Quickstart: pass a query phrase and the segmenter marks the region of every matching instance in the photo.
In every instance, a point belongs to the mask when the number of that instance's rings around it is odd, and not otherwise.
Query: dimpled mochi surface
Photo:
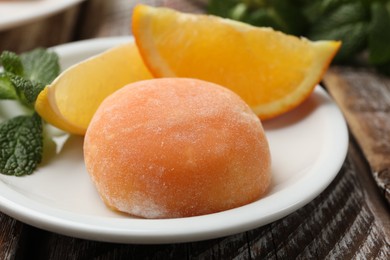
[[[268,189],[270,182],[271,160],[267,140],[260,120],[240,97],[231,91],[218,85],[200,80],[181,78],[164,78],[142,81],[130,84],[117,91],[105,99],[98,109],[89,126],[85,137],[84,152],[86,167],[102,199],[110,208],[136,216],[148,218],[172,218],[194,216],[218,212],[241,206],[259,199]]]

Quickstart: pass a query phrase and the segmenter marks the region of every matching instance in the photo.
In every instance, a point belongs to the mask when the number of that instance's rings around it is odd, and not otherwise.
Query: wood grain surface
[[[361,148],[371,167],[371,171],[376,181],[384,196],[390,205],[390,78],[367,69],[363,69],[342,67],[334,67],[329,70],[324,79],[325,84],[343,112],[348,122],[351,131],[356,138]]]
[[[17,251],[21,241],[21,236],[24,225],[20,222],[0,212],[0,259],[13,259]]]
[[[324,192],[304,207],[285,217],[265,226],[234,235],[210,240],[177,244],[147,245],[107,243],[64,236],[27,225],[0,213],[0,259],[191,259],[390,259],[390,211],[385,199],[388,194],[389,183],[388,179],[390,142],[389,129],[389,103],[390,91],[389,79],[370,70],[341,67],[333,67],[324,78],[325,85],[344,113],[351,130],[350,146],[345,163],[335,179]],[[157,6],[173,7],[183,11],[198,13],[204,12],[206,0],[148,0],[142,1],[120,0],[89,0],[62,13],[23,26],[0,32],[0,50],[8,49],[18,51],[22,51],[42,46],[46,47],[65,42],[91,38],[131,35],[130,19],[132,10],[135,4],[140,2]]]

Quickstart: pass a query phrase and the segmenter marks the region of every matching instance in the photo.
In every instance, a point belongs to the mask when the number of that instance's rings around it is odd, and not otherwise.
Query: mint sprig
[[[13,84],[8,76],[4,73],[0,73],[0,99],[10,99],[10,100],[19,98]]]
[[[35,83],[39,82],[44,85],[50,84],[58,75],[60,71],[60,68],[58,56],[56,53],[48,51],[45,49],[39,48],[32,51],[21,54],[20,56],[24,71],[23,77],[30,80]]]
[[[32,115],[24,115],[12,118],[0,124],[0,171],[2,174],[19,176],[32,174],[42,159],[43,145],[42,122],[40,117],[35,113]]]
[[[0,122],[0,173],[10,175],[21,176],[33,173],[42,159],[43,149],[43,131],[42,120],[38,114],[34,111],[34,104],[38,95],[46,85],[51,83],[57,76],[60,72],[60,68],[57,54],[41,48],[18,55],[12,52],[4,51],[0,56],[0,64],[3,68],[0,71],[0,100],[14,100],[25,106],[27,110],[26,114],[9,119]]]
[[[388,63],[390,64],[390,1],[386,1],[388,3],[376,2],[371,5],[372,20],[371,23],[371,29],[369,33],[368,43],[370,51],[370,60],[372,63],[380,65]]]
[[[19,56],[15,53],[8,51],[4,51],[0,56],[0,61],[5,71],[9,72],[13,74],[23,76],[24,71],[23,68],[22,62]]]
[[[26,107],[30,107],[33,108],[33,105],[36,99],[39,94],[43,89],[46,86],[40,82],[30,80],[20,76],[13,74],[8,73],[5,75],[7,75],[10,81],[18,94],[18,98],[20,102],[24,104]]]
[[[344,62],[363,50],[367,46],[367,41],[369,25],[369,10],[366,9],[362,2],[358,1],[350,3],[346,3],[328,13],[326,19],[319,20],[312,24],[310,29],[307,33],[308,38],[312,40],[333,40],[337,39],[342,41],[342,46],[335,59],[336,62]]]

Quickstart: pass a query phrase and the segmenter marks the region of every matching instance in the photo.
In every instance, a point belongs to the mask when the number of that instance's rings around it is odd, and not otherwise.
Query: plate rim
[[[51,15],[59,12],[86,0],[63,0],[60,2],[57,0],[40,0],[45,3],[38,5],[41,8],[37,8],[32,11],[32,9],[22,17],[18,15],[6,16],[6,18],[0,18],[0,31],[1,31],[13,28],[41,18],[44,18]],[[10,2],[0,2],[0,7],[8,7],[12,6],[20,8],[26,7],[30,8],[34,7],[34,3],[24,2],[18,2],[14,3]],[[46,6],[46,8],[42,8],[42,5],[45,6],[46,2],[50,4],[55,3],[51,6]]]
[[[47,230],[69,236],[100,241],[124,243],[157,244],[198,241],[236,234],[268,224],[293,212],[310,202],[324,190],[333,180],[341,168],[347,154],[349,141],[347,124],[341,112],[333,101],[327,109],[331,109],[338,133],[331,143],[326,143],[327,146],[336,144],[340,153],[328,152],[326,158],[321,158],[322,161],[332,159],[332,164],[328,174],[317,174],[321,181],[319,185],[312,185],[307,188],[310,194],[304,198],[297,199],[296,196],[290,196],[287,201],[283,201],[283,208],[277,212],[269,213],[260,219],[255,216],[251,217],[244,222],[239,218],[242,211],[251,212],[261,204],[261,200],[235,209],[207,215],[176,219],[124,219],[118,218],[114,224],[109,227],[100,224],[106,224],[105,217],[94,217],[86,216],[83,223],[74,219],[72,214],[63,210],[54,210],[54,212],[61,211],[62,217],[47,213],[54,213],[43,204],[43,212],[36,209],[42,209],[42,205],[37,204],[35,209],[27,208],[17,202],[18,198],[11,199],[5,198],[2,190],[0,188],[0,210],[5,213],[25,223]],[[134,40],[131,36],[92,39],[63,44],[53,47],[61,56],[66,55],[72,52],[96,48],[108,48],[114,45]],[[220,215],[231,215],[233,222],[225,223],[218,222]],[[331,98],[324,90],[317,87],[315,91],[331,100]],[[299,192],[299,182],[288,188],[289,191]],[[162,227],[173,225],[181,227],[174,230],[167,230]],[[129,234],[129,229],[124,229],[122,225],[128,225],[133,228]],[[4,187],[4,182],[0,180],[0,187]],[[193,224],[203,223],[202,227]],[[186,228],[191,227],[190,235]],[[282,196],[283,194],[278,193],[274,196]]]

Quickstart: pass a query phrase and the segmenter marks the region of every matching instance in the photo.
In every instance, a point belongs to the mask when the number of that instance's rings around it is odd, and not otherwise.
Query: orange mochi
[[[105,99],[93,117],[86,133],[84,145],[84,156],[87,169],[102,199],[110,208],[136,216],[148,218],[171,218],[195,216],[223,211],[244,205],[259,199],[268,189],[271,177],[271,161],[268,143],[260,120],[240,97],[231,91],[216,84],[200,80],[185,78],[162,78],[141,81],[127,85]]]

